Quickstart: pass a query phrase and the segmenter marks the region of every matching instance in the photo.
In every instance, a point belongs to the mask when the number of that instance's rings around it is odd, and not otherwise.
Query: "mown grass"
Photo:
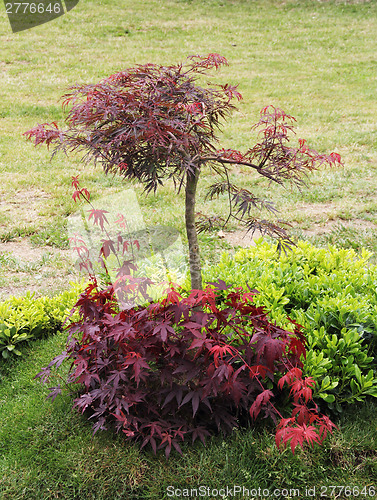
[[[173,454],[168,462],[161,453],[156,458],[150,450],[140,452],[138,446],[125,442],[122,436],[114,436],[110,431],[98,433],[92,438],[90,422],[71,408],[73,397],[66,393],[53,403],[45,398],[49,390],[34,379],[38,368],[48,363],[52,352],[59,352],[64,346],[65,334],[59,334],[47,340],[34,342],[33,346],[24,350],[22,359],[1,368],[0,401],[0,448],[1,498],[8,499],[126,499],[169,499],[168,487],[182,488],[194,488],[202,485],[211,490],[236,485],[250,489],[297,489],[302,492],[299,498],[305,498],[305,489],[316,486],[317,490],[332,485],[349,485],[361,490],[375,485],[377,477],[377,426],[364,424],[375,422],[376,403],[368,402],[354,407],[336,420],[339,428],[322,448],[299,450],[293,456],[289,450],[278,452],[274,443],[273,427],[260,424],[253,429],[238,431],[229,437],[218,436],[209,440],[206,447],[198,443],[192,447],[189,443],[183,446],[184,456]],[[277,498],[295,498],[283,495]],[[211,494],[206,498],[217,498]],[[240,494],[235,498],[246,498]]]
[[[69,158],[59,155],[52,162],[46,149],[35,150],[21,134],[38,123],[63,119],[64,115],[59,100],[69,85],[79,82],[94,82],[125,67],[150,62],[169,64],[184,60],[189,54],[219,52],[228,58],[230,66],[214,76],[214,82],[238,83],[244,98],[234,116],[224,127],[221,146],[245,149],[256,141],[249,127],[258,120],[259,109],[268,104],[278,105],[297,118],[297,136],[307,138],[311,146],[323,152],[338,151],[342,156],[345,167],[333,171],[324,169],[311,175],[308,188],[299,192],[268,185],[244,168],[234,173],[236,179],[261,197],[273,199],[281,211],[281,217],[292,223],[297,234],[313,238],[325,228],[326,237],[338,244],[345,242],[327,221],[341,221],[345,216],[355,221],[354,238],[374,252],[377,247],[374,232],[377,209],[375,187],[377,178],[376,169],[375,132],[376,42],[377,5],[374,1],[244,0],[225,1],[210,0],[128,1],[81,2],[68,14],[54,21],[28,31],[12,34],[5,14],[0,23],[1,106],[0,135],[0,241],[16,241],[32,234],[31,241],[34,245],[68,246],[67,234],[61,228],[62,221],[76,209],[71,196],[70,177],[78,173],[95,198],[123,190],[124,185],[120,179],[106,178],[99,168],[83,167],[78,156]],[[181,231],[184,239],[182,198],[177,198],[170,184],[164,191],[145,198],[140,187],[135,186],[144,217],[152,224],[166,223]],[[213,235],[209,238],[202,235],[204,260],[214,259],[226,245]],[[197,210],[222,214],[226,212],[225,199],[210,203],[200,197]],[[363,237],[363,223],[366,219],[372,225],[371,237]],[[15,292],[21,293],[29,285],[22,279]],[[204,174],[200,196],[210,179]],[[57,224],[60,235],[53,234]],[[315,234],[308,234],[309,226]]]
[[[41,258],[52,247],[64,251],[68,244],[65,218],[76,210],[71,194],[70,177],[78,174],[95,200],[123,190],[125,185],[118,178],[107,178],[98,167],[80,165],[79,157],[56,156],[51,163],[49,152],[27,143],[21,134],[38,123],[64,119],[59,99],[69,85],[79,82],[95,82],[123,68],[149,62],[168,64],[184,60],[187,55],[217,52],[225,56],[231,65],[214,76],[214,82],[238,83],[244,97],[239,110],[224,127],[221,146],[245,149],[256,140],[249,127],[258,119],[259,109],[268,104],[279,106],[297,118],[297,134],[321,152],[337,151],[343,156],[344,168],[316,172],[309,178],[309,187],[299,192],[268,185],[241,167],[233,175],[258,196],[275,200],[283,218],[293,224],[294,234],[320,243],[376,250],[377,199],[376,104],[377,3],[373,1],[343,0],[170,0],[166,1],[150,0],[82,0],[70,13],[54,21],[28,31],[12,34],[3,9],[0,19],[0,244],[27,243],[41,247],[41,256],[29,263],[9,254],[3,245],[0,251],[0,297],[32,289],[40,293],[56,293],[66,286],[76,271],[63,258]],[[0,399],[0,445],[1,497],[5,499],[109,499],[167,498],[166,488],[170,485],[192,487],[200,484],[213,488],[236,484],[251,488],[306,488],[330,485],[373,486],[377,480],[376,403],[370,402],[349,409],[338,422],[340,428],[323,448],[291,454],[289,450],[279,453],[274,445],[272,428],[262,427],[240,432],[228,438],[214,437],[206,447],[185,445],[183,459],[175,456],[167,463],[162,456],[154,457],[108,432],[91,437],[90,423],[70,409],[72,401],[67,394],[53,404],[44,400],[48,391],[32,378],[64,346],[64,334],[32,345],[21,359],[1,368]],[[145,198],[140,186],[134,186],[144,218],[149,225],[166,224],[178,229],[183,236],[183,202],[168,183],[165,190]],[[228,244],[214,234],[200,235],[204,265],[210,265]],[[204,187],[211,179],[204,173],[197,210],[209,213],[226,214],[224,198],[212,203],[203,201]]]

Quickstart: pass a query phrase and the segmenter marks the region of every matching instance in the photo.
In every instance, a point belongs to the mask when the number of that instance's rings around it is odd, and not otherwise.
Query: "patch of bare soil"
[[[40,212],[47,199],[52,198],[49,194],[34,187],[26,190],[15,192],[11,198],[3,199],[0,200],[0,215],[5,214],[6,218],[11,220],[12,224],[21,224],[34,223],[40,219]]]
[[[33,247],[27,238],[21,238],[0,244],[0,301],[12,295],[24,295],[27,291],[34,292],[38,295],[43,295],[61,291],[69,286],[69,282],[74,278],[75,272],[70,256],[70,250],[63,250],[51,247]],[[17,191],[10,196],[2,192],[0,199],[0,220],[5,221],[1,224],[3,232],[14,226],[40,225],[44,217],[41,213],[51,197],[47,192],[35,187]]]
[[[377,231],[377,224],[363,219],[358,219],[346,220],[336,219],[334,220],[327,220],[323,222],[313,221],[310,229],[301,229],[302,233],[307,237],[324,235],[332,232],[341,226],[359,231],[366,231],[370,230]],[[250,246],[255,246],[255,240],[261,238],[261,234],[258,230],[253,234],[250,232],[239,230],[233,232],[223,233],[226,241],[231,245],[246,248]],[[315,213],[319,214],[320,210]]]
[[[24,296],[27,292],[34,293],[35,297],[46,296],[52,296],[60,293],[70,288],[70,282],[77,281],[72,275],[57,275],[53,277],[43,278],[43,282],[38,275],[36,279],[30,275],[26,276],[21,273],[18,277],[19,281],[10,281],[5,285],[0,287],[0,301],[4,301],[13,296],[18,297]]]
[[[224,233],[225,239],[230,245],[235,246],[239,246],[245,248],[251,246],[255,246],[255,240],[261,238],[261,232],[257,230],[253,233],[242,230],[232,232]]]
[[[377,230],[377,225],[372,222],[362,219],[342,220],[339,219],[335,220],[329,220],[323,223],[317,223],[313,222],[312,228],[303,230],[303,233],[307,236],[319,236],[325,234],[331,233],[336,229],[342,226],[346,228],[353,229],[360,231],[367,230]]]
[[[47,253],[57,255],[64,255],[69,257],[70,253],[70,250],[63,250],[52,247],[33,247],[27,239],[24,238],[17,241],[13,241],[2,243],[0,241],[0,254],[9,254],[13,257],[21,261],[33,262],[41,259],[43,255]]]
[[[295,206],[295,212],[303,213],[307,214],[310,218],[321,218],[324,216],[329,217],[333,217],[337,210],[337,206],[333,203],[315,203],[307,204],[303,203]]]
[[[335,204],[331,203],[317,203],[307,204],[303,203],[296,206],[294,211],[301,213],[303,212],[312,220],[315,227],[309,231],[303,230],[304,233],[309,235],[315,234],[319,227],[320,223],[323,227],[323,224],[318,221],[326,220],[326,224],[329,223],[335,225],[337,221],[329,220],[334,218],[337,208]],[[260,238],[262,235],[260,231],[255,231],[254,235],[253,233],[242,230],[238,230],[233,232],[224,233],[224,236],[227,242],[233,246],[238,246],[246,248],[255,245],[255,240]],[[311,234],[310,231],[315,231]]]
[[[18,296],[25,295],[27,291],[35,292],[37,296],[58,293],[65,289],[69,288],[69,283],[77,278],[77,272],[72,261],[70,250],[65,250],[49,247],[33,247],[26,237],[17,241],[13,241],[4,243],[0,243],[0,300],[4,300],[8,297],[12,295]]]

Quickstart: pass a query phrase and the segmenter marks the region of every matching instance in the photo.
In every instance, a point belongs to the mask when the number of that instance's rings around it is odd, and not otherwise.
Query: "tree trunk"
[[[188,172],[186,177],[185,202],[185,219],[189,250],[189,262],[190,266],[191,288],[193,289],[202,289],[202,277],[200,257],[198,239],[195,224],[195,206],[197,185],[200,173],[199,167],[192,173]]]

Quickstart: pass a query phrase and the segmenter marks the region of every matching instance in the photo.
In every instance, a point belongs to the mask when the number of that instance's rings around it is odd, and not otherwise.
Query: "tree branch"
[[[223,164],[242,165],[247,166],[256,170],[260,174],[265,177],[283,186],[283,181],[275,177],[259,166],[246,161],[239,160],[235,160],[214,156],[206,156],[201,158],[199,162],[204,163],[212,161],[218,162]]]

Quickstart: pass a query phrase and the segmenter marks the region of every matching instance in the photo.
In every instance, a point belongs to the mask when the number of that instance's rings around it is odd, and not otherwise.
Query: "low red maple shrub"
[[[297,445],[321,443],[333,426],[329,419],[318,414],[316,406],[308,407],[315,382],[311,379],[302,379],[300,356],[305,353],[304,338],[299,325],[294,323],[294,332],[285,331],[270,322],[265,311],[251,302],[254,292],[230,291],[224,282],[210,284],[204,291],[194,289],[186,298],[174,288],[170,288],[162,301],[144,306],[138,306],[119,311],[113,286],[99,290],[95,282],[89,285],[76,304],[80,312],[80,320],[68,327],[69,339],[67,349],[37,375],[44,381],[49,378],[52,366],[58,367],[66,358],[72,362],[67,382],[84,385],[81,395],[74,400],[74,406],[83,412],[87,411],[94,422],[94,433],[112,423],[130,439],[139,441],[142,448],[149,443],[155,451],[163,448],[168,458],[173,446],[181,454],[180,442],[189,436],[193,442],[198,438],[204,443],[205,437],[218,432],[227,433],[255,418],[261,413],[274,419],[283,418],[273,403],[274,397],[287,382],[294,400],[294,409],[291,418],[280,420],[276,436],[277,445],[290,443],[293,452]],[[50,396],[53,400],[62,390],[59,386],[52,389]],[[224,296],[219,302],[218,294]]]

